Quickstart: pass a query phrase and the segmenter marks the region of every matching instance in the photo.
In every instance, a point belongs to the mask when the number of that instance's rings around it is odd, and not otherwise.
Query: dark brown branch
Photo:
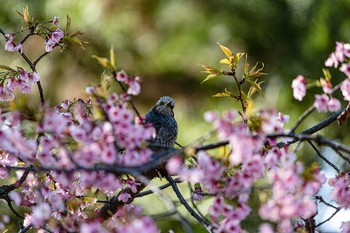
[[[336,173],[340,173],[340,169],[334,164],[327,159],[327,158],[323,156],[320,152],[312,142],[311,140],[307,140],[308,142],[315,151],[320,158],[333,168],[338,172]]]
[[[152,194],[155,192],[152,190],[146,190],[148,191],[144,191],[137,194],[135,198],[141,197]],[[171,183],[167,183],[163,185],[158,187],[159,190],[162,190],[167,188],[171,186]],[[183,182],[179,179],[177,178],[173,180],[175,181],[173,182],[179,183]]]
[[[307,116],[309,116],[316,108],[313,106],[309,107],[305,112],[303,112],[301,116],[300,115],[296,123],[292,129],[291,130],[292,133],[294,133],[297,128]]]
[[[203,225],[208,232],[213,232],[212,226],[203,219],[191,208],[182,195],[176,184],[171,176],[167,176],[166,178],[171,185],[174,191],[180,202],[186,209],[199,223]]]

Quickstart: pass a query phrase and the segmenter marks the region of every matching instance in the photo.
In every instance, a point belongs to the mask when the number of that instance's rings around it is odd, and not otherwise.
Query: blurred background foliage
[[[6,33],[18,30],[20,24],[16,10],[20,11],[28,4],[32,16],[39,20],[49,20],[56,16],[60,16],[61,26],[65,25],[65,20],[67,13],[72,19],[72,30],[79,30],[85,32],[81,39],[88,42],[85,50],[72,46],[62,52],[57,49],[39,64],[38,71],[41,75],[47,101],[54,105],[66,99],[84,98],[85,85],[99,83],[103,70],[91,55],[106,56],[112,43],[117,53],[118,67],[133,75],[139,75],[142,79],[142,93],[134,99],[143,114],[160,96],[167,95],[174,97],[176,102],[175,114],[179,123],[179,143],[185,145],[190,143],[210,129],[209,125],[203,122],[202,116],[205,111],[212,109],[221,110],[230,107],[237,108],[239,105],[231,100],[210,97],[225,88],[234,89],[234,82],[226,78],[219,78],[200,84],[205,77],[198,64],[206,64],[220,68],[219,60],[224,57],[216,42],[228,47],[234,52],[247,52],[251,66],[258,61],[265,63],[265,70],[269,75],[265,77],[263,87],[266,93],[265,98],[259,97],[256,101],[256,109],[261,102],[266,107],[272,107],[291,116],[290,127],[301,113],[312,104],[315,96],[311,93],[321,92],[320,88],[314,88],[301,103],[292,98],[291,81],[300,73],[311,79],[321,78],[325,60],[335,47],[335,41],[349,42],[350,32],[350,0],[321,1],[317,0],[204,0],[155,0],[151,1],[143,0],[96,0],[24,1],[0,0],[0,26]],[[24,48],[31,58],[44,51],[44,40],[33,37]],[[0,63],[13,66],[22,64],[17,54],[13,54],[0,49]],[[302,125],[303,129],[314,124],[328,115],[315,113]],[[332,127],[325,132],[330,138],[347,136],[345,131]],[[28,104],[38,107],[40,102],[37,94],[25,95]],[[338,71],[331,69],[334,85],[344,78]],[[303,157],[310,162],[316,158],[315,153],[310,150],[310,156]],[[2,37],[0,41],[2,47],[5,42]]]

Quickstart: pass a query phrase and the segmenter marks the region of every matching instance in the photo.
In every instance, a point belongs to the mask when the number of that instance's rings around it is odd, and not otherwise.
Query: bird
[[[154,151],[153,158],[155,160],[157,160],[158,156],[162,154],[165,151],[172,150],[176,142],[178,131],[178,127],[177,122],[175,119],[173,110],[175,106],[175,102],[171,97],[167,96],[162,96],[150,110],[146,113],[145,120],[146,124],[151,124],[155,129],[155,136],[149,141],[150,145],[149,147]],[[148,171],[144,174],[147,178],[152,179],[156,177],[162,178],[168,175],[166,168],[166,161],[161,163],[153,170]]]
[[[177,137],[178,131],[178,127],[177,123],[175,119],[173,110],[175,106],[175,102],[171,97],[167,96],[162,96],[156,103],[147,113],[145,117],[145,122],[151,124],[155,129],[155,137],[150,140],[150,143],[152,144],[158,145],[162,147],[167,147],[171,148],[175,145]]]

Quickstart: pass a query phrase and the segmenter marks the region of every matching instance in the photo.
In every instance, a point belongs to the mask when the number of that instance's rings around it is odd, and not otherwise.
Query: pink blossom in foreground
[[[345,100],[348,101],[350,101],[350,78],[346,78],[348,79],[345,79],[341,85],[341,87],[340,88]]]
[[[335,200],[338,203],[339,207],[349,208],[350,206],[350,179],[348,174],[346,172],[346,174],[335,176],[337,177],[332,178],[328,180],[329,185],[333,187],[333,190],[330,197],[331,200]]]
[[[328,108],[329,97],[327,95],[323,94],[321,95],[315,95],[315,99],[314,106],[317,110],[319,112],[327,112]]]
[[[342,222],[341,225],[340,230],[341,228],[341,233],[350,233],[350,222]]]
[[[339,70],[343,72],[347,77],[350,77],[350,64],[342,64],[342,65]]]
[[[299,100],[300,102],[303,99],[306,94],[306,80],[304,76],[300,75],[298,75],[292,82],[293,95],[295,99]]]
[[[327,106],[329,111],[331,112],[335,112],[339,110],[340,110],[341,106],[341,104],[339,100],[335,98],[330,98],[329,102],[328,100],[328,104]]]
[[[337,68],[339,63],[345,62],[344,61],[346,57],[349,58],[350,56],[350,44],[346,43],[345,44],[341,42],[336,42],[336,47],[335,51],[331,53],[329,57],[325,62],[325,66]]]
[[[130,79],[125,83],[127,83],[129,87],[127,91],[128,94],[133,95],[137,95],[139,94],[141,89],[140,83],[140,79],[138,76],[132,79]]]

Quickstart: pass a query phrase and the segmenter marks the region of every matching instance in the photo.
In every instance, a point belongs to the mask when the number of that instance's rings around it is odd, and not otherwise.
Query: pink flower
[[[329,179],[328,184],[333,187],[333,190],[331,194],[330,199],[336,201],[340,207],[349,208],[350,206],[350,191],[349,187],[350,183],[349,175],[347,174],[343,174],[345,175],[337,176],[334,178]]]
[[[119,72],[118,72],[116,76],[116,80],[122,82],[126,82],[128,80],[128,76],[124,70],[123,70]]]
[[[343,72],[347,77],[350,77],[350,64],[342,64],[342,65],[339,70]]]
[[[182,162],[182,158],[179,156],[174,156],[176,157],[172,157],[168,162],[167,161],[166,168],[170,175],[174,175],[178,174],[181,170]]]
[[[350,233],[350,222],[342,222],[341,225],[340,230],[341,228],[341,233]]]
[[[56,30],[51,33],[51,37],[50,39],[57,44],[61,41],[60,40],[64,37],[64,32],[60,29],[57,28]]]
[[[125,203],[129,201],[128,200],[132,198],[130,194],[124,191],[121,191],[119,195],[118,196],[118,201],[121,201]]]
[[[329,97],[327,95],[323,94],[321,95],[315,95],[315,99],[314,106],[317,110],[319,112],[327,112],[328,104],[329,101]]]
[[[325,62],[325,66],[329,67],[333,67],[337,68],[339,63],[339,61],[335,53],[333,53],[335,52],[331,53],[329,57]]]
[[[55,16],[54,17],[52,21],[52,23],[59,27],[60,27],[59,22],[59,18],[61,17]]]
[[[332,84],[331,82],[324,80],[326,79],[321,78],[320,80],[320,84],[322,88],[324,93],[327,94],[329,94],[331,92]]]
[[[328,110],[331,112],[335,112],[339,110],[340,110],[341,106],[341,104],[339,100],[335,98],[331,98],[328,102]]]
[[[52,212],[50,207],[49,204],[45,203],[37,203],[39,204],[34,207],[33,206],[33,211],[31,217],[31,222],[34,226],[38,227],[44,224],[50,217]]]
[[[45,48],[46,52],[51,52],[56,45],[56,42],[52,41],[54,40],[49,39],[49,40],[45,42],[45,46],[46,44]]]
[[[293,94],[294,98],[300,101],[301,101],[306,94],[306,80],[303,75],[299,75],[293,80],[292,84]]]
[[[129,79],[126,83],[130,86],[129,87],[127,91],[127,94],[132,95],[137,95],[139,94],[141,89],[140,83],[140,79],[138,76],[133,79]]]
[[[340,88],[342,93],[344,97],[344,100],[349,101],[350,101],[350,80],[349,78],[345,80],[344,79],[343,83],[342,83]]]

